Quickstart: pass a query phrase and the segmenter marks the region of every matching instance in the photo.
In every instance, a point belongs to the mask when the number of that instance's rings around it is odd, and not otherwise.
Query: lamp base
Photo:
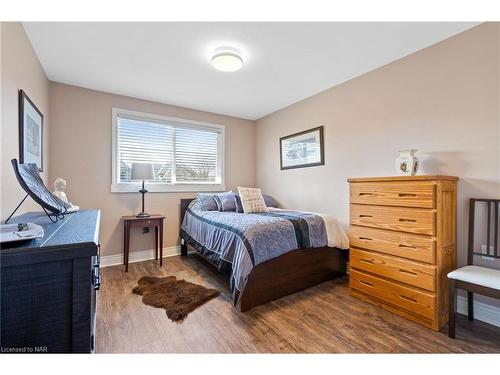
[[[144,199],[145,193],[149,192],[145,189],[144,184],[144,180],[142,180],[142,188],[138,191],[141,193],[142,197],[142,209],[141,213],[137,214],[136,217],[139,218],[145,218],[150,217],[150,215],[144,211]]]

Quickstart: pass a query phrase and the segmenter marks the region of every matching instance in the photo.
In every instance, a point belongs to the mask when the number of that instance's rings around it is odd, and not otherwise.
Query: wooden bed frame
[[[336,248],[326,247],[319,248],[305,248],[294,250],[275,258],[262,263],[254,267],[250,274],[245,289],[241,292],[237,308],[242,312],[247,311],[254,307],[307,288],[346,274],[346,262],[349,251]],[[180,222],[181,224],[189,204],[194,199],[181,199]],[[181,256],[188,256],[188,244],[181,244]],[[204,256],[196,252],[196,254],[204,258]]]

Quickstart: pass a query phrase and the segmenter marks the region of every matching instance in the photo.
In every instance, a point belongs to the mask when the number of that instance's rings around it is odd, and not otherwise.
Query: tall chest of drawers
[[[350,243],[350,289],[351,295],[366,301],[437,331],[448,321],[448,292],[447,273],[456,268],[456,185],[457,177],[447,176],[406,176],[400,177],[350,178],[350,227],[349,231]]]

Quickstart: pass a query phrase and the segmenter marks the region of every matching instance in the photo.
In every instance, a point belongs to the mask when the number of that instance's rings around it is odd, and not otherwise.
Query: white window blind
[[[131,168],[133,163],[139,162],[144,163],[152,163],[155,177],[155,180],[168,183],[172,181],[173,139],[173,128],[164,124],[135,120],[118,116],[117,122],[119,165],[120,170],[119,174],[120,182],[130,182]]]
[[[168,185],[183,184],[222,184],[222,172],[221,161],[223,153],[222,128],[179,123],[155,118],[140,117],[127,114],[115,113],[116,128],[115,163],[117,170],[115,174],[115,183],[121,184],[130,182],[132,162],[153,163],[154,177],[154,182]]]
[[[175,136],[175,174],[177,182],[217,182],[218,133],[203,131],[177,127],[174,128]]]

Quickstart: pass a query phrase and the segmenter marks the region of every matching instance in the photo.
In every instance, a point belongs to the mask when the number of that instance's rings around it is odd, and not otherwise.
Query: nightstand
[[[162,215],[152,214],[148,217],[126,216],[122,217],[124,225],[124,259],[125,271],[128,272],[129,253],[130,237],[130,229],[134,228],[155,227],[155,259],[158,260],[158,246],[160,253],[160,266],[162,266],[163,250],[163,226],[165,217]]]

